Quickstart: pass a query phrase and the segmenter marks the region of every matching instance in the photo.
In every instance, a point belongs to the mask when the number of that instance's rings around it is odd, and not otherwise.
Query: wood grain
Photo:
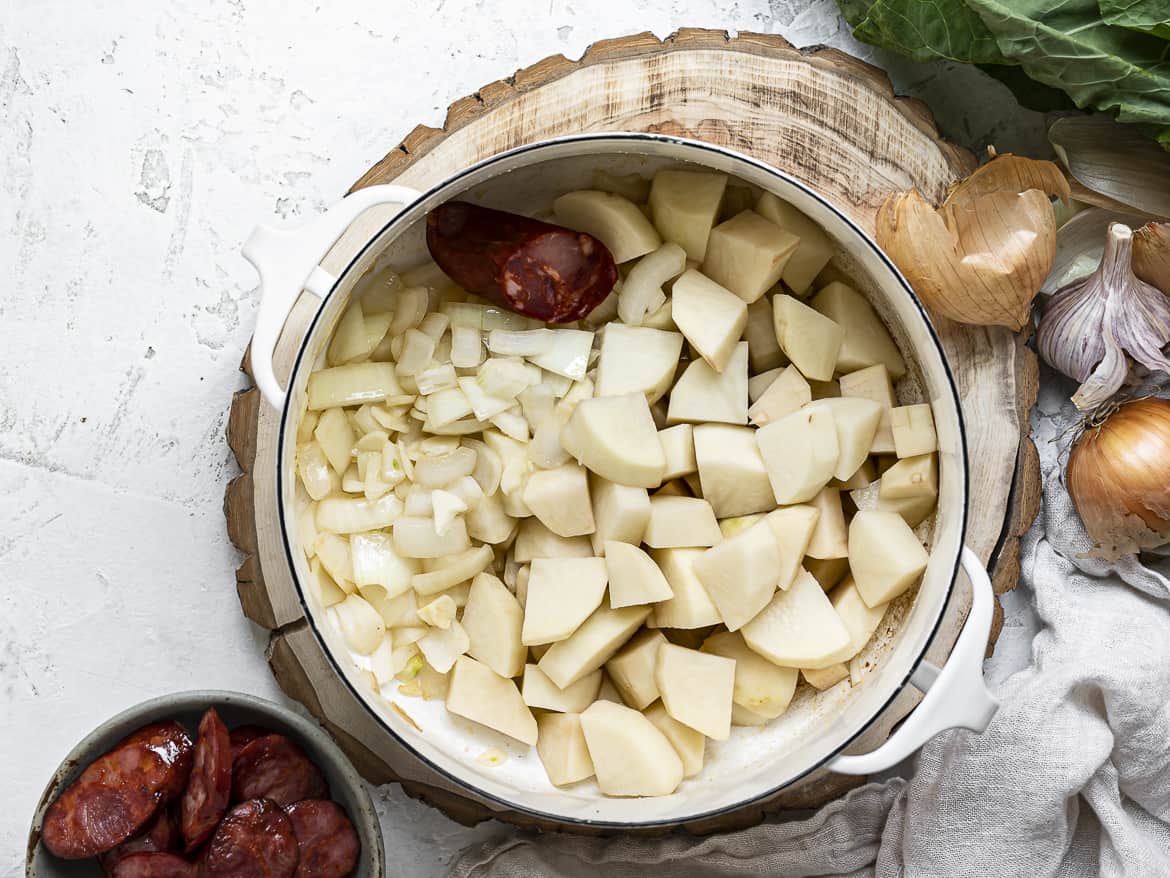
[[[822,192],[869,229],[878,204],[891,192],[916,187],[930,198],[941,199],[949,183],[975,166],[972,154],[940,138],[929,110],[921,101],[897,96],[884,72],[835,49],[799,50],[775,35],[684,29],[662,41],[647,32],[594,43],[578,62],[554,55],[451,104],[442,129],[418,126],[355,183],[354,188],[393,181],[422,189],[494,153],[547,137],[584,131],[644,130],[680,134],[736,148],[787,171]],[[399,782],[406,792],[468,825],[493,817],[530,830],[565,828],[485,802],[438,776],[391,740],[336,678],[303,618],[280,542],[275,500],[277,413],[252,389],[235,395],[227,437],[244,474],[227,486],[225,509],[231,539],[248,556],[237,572],[237,588],[245,615],[272,632],[267,658],[282,689],[318,717],[372,783]],[[1038,510],[1039,469],[1034,447],[1026,437],[1027,414],[1037,392],[1036,361],[1022,339],[1005,331],[936,322],[960,387],[969,434],[972,504],[968,541],[983,560],[991,563],[997,593],[1012,589],[1018,577],[1018,542]],[[817,807],[863,781],[820,771],[768,801],[682,827],[699,835],[753,825],[771,813]],[[290,317],[274,358],[278,376],[286,379],[294,352],[315,306],[306,293]],[[917,693],[907,689],[857,744],[859,751],[877,746],[918,701]],[[928,656],[937,663],[944,661],[970,605],[956,599]],[[358,227],[340,241],[323,264],[343,265],[366,233]]]

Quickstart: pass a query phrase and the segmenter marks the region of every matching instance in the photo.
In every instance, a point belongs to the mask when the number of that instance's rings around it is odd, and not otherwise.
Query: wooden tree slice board
[[[684,29],[664,41],[645,33],[594,44],[578,62],[555,55],[452,104],[443,129],[419,126],[357,182],[354,188],[394,181],[422,190],[484,157],[530,142],[570,132],[639,130],[672,133],[726,145],[773,164],[816,188],[871,230],[876,209],[888,193],[914,187],[938,201],[950,183],[976,165],[973,155],[940,139],[928,109],[920,101],[896,96],[884,72],[834,49],[797,50],[778,36]],[[464,824],[495,817],[525,828],[565,828],[521,814],[501,811],[435,774],[390,738],[338,681],[304,620],[280,543],[275,481],[278,414],[250,388],[234,398],[227,436],[243,473],[228,486],[224,505],[231,539],[248,556],[237,572],[237,592],[246,616],[272,633],[266,656],[283,691],[305,705],[335,736],[366,778],[377,784],[393,782]],[[1019,539],[1038,512],[1039,465],[1027,432],[1027,414],[1037,394],[1037,362],[1020,337],[1003,329],[960,326],[935,320],[959,386],[968,430],[972,503],[967,543],[990,565],[998,594],[1014,588],[1019,572]],[[822,771],[767,801],[717,818],[686,825],[687,831],[706,833],[752,825],[771,812],[818,807],[861,781]],[[289,319],[276,356],[277,373],[283,380],[316,304],[306,293]],[[871,728],[857,747],[859,751],[878,746],[918,701],[917,692],[905,691]],[[945,660],[969,608],[969,594],[959,592],[928,655],[936,664]],[[383,220],[370,211],[322,264],[339,269]],[[989,652],[1003,621],[999,606]]]

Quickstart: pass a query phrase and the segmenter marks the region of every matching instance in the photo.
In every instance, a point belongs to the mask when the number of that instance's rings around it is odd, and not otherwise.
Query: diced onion
[[[430,490],[418,485],[413,485],[405,501],[404,513],[409,516],[416,517],[433,517],[433,507]]]
[[[458,368],[470,368],[478,366],[483,361],[483,348],[481,332],[475,329],[459,327],[452,329],[451,337],[451,363]]]
[[[414,480],[417,484],[431,488],[442,488],[463,476],[472,474],[476,463],[476,452],[470,448],[460,447],[447,454],[420,457],[415,465]]]
[[[482,441],[465,439],[463,444],[476,452],[476,464],[470,476],[478,483],[484,495],[493,495],[498,488],[502,465],[499,455]]]
[[[509,400],[513,400],[531,384],[529,369],[522,359],[510,357],[493,357],[486,360],[479,368],[476,379],[483,392],[490,396]]]
[[[521,414],[513,412],[503,412],[493,417],[490,422],[506,435],[518,441],[525,442],[529,440],[529,424]]]
[[[588,367],[589,356],[594,338],[593,331],[569,329],[558,329],[553,332],[553,343],[544,351],[529,358],[533,363],[548,371],[576,380],[582,380]]]
[[[350,545],[348,540],[333,533],[325,532],[319,534],[315,542],[315,553],[322,566],[337,584],[347,591],[352,591],[352,586],[347,588],[347,584],[352,584],[354,575],[351,560]]]
[[[429,304],[429,296],[426,288],[414,286],[401,290],[396,299],[393,320],[389,328],[388,333],[391,338],[402,338],[407,329],[417,327],[426,315]]]
[[[346,309],[338,323],[327,351],[326,360],[329,365],[343,364],[366,358],[376,345],[369,345],[364,316],[360,303],[355,301]]]
[[[553,345],[554,331],[546,329],[534,329],[518,331],[493,330],[488,333],[487,346],[492,353],[507,356],[515,356],[530,357],[539,355],[550,349]]]
[[[429,629],[416,614],[417,621],[411,625],[398,627],[395,632],[395,640],[397,645],[402,645],[415,644],[428,633]]]
[[[399,554],[412,558],[434,558],[466,551],[470,545],[465,525],[462,519],[456,519],[446,533],[440,536],[436,531],[433,519],[409,516],[401,516],[394,522],[393,531],[395,545]]]
[[[314,441],[301,446],[297,451],[297,471],[308,495],[314,500],[319,500],[336,491],[340,486],[340,481],[336,472],[329,463],[328,459],[318,443]]]
[[[489,395],[475,378],[464,377],[458,379],[458,384],[471,406],[474,416],[480,420],[488,420],[495,415],[507,410],[514,405],[514,398],[500,398]]]
[[[434,456],[451,453],[460,447],[461,442],[457,437],[437,436],[430,436],[421,440],[418,445],[419,456],[427,455]]]
[[[417,645],[429,664],[440,673],[447,673],[453,666],[457,658],[468,650],[470,646],[469,637],[459,622],[453,621],[447,629],[431,629],[424,637],[419,640]]]
[[[464,504],[467,510],[473,509],[481,502],[485,495],[479,484],[472,475],[461,477],[448,485],[446,490],[461,500]],[[477,466],[478,464],[478,455],[477,451]]]
[[[385,638],[385,627],[383,619],[371,605],[357,594],[352,594],[334,607],[342,633],[349,647],[358,654],[365,655],[372,653]]]
[[[455,369],[451,364],[447,363],[422,370],[414,376],[420,394],[429,395],[438,391],[455,387],[457,382],[457,377]]]
[[[528,447],[528,456],[536,466],[546,469],[556,467],[568,462],[572,458],[562,447],[560,437],[562,426],[562,420],[554,413],[540,423],[533,432],[532,439]]]
[[[389,442],[389,437],[387,433],[381,430],[374,429],[364,434],[355,445],[356,452],[376,452],[380,454],[385,444]]]
[[[426,334],[437,343],[447,330],[450,324],[450,320],[446,314],[432,311],[427,314],[418,326],[418,330]]]
[[[356,437],[345,412],[339,408],[332,408],[321,413],[314,434],[315,438],[331,465],[338,474],[344,474],[348,468],[352,458]]]
[[[472,407],[463,391],[456,387],[436,392],[426,397],[425,419],[434,427],[440,427],[462,418],[472,413]]]
[[[315,544],[318,534],[315,521],[316,503],[306,503],[297,513],[297,532],[299,540],[307,559],[312,560],[315,556]]]
[[[447,629],[455,621],[457,610],[454,600],[446,594],[441,594],[418,609],[419,618],[428,625],[441,629]]]
[[[480,432],[488,425],[484,422],[473,417],[468,417],[451,422],[438,427],[433,426],[428,420],[424,422],[424,429],[437,435],[454,436],[460,436],[469,435]]]
[[[467,511],[467,505],[457,496],[445,490],[437,489],[431,493],[431,501],[436,532],[440,537],[446,534],[457,517],[462,513]]]
[[[307,385],[308,407],[313,410],[317,410],[356,405],[367,402],[377,402],[402,393],[393,365],[386,363],[363,362],[320,370],[311,374]]]
[[[676,243],[667,242],[651,253],[641,258],[633,267],[624,280],[618,303],[618,314],[622,322],[634,326],[642,325],[646,314],[655,310],[650,305],[661,297],[663,284],[682,273],[686,268],[686,251]]]
[[[485,310],[484,306],[478,304],[463,302],[450,302],[443,305],[442,313],[448,317],[451,328],[468,328],[478,330],[483,329],[483,314]]]
[[[542,383],[546,385],[552,392],[553,396],[559,398],[564,396],[574,384],[574,380],[565,376],[550,372],[542,372]]]
[[[556,402],[556,397],[554,389],[550,383],[542,382],[529,388],[520,394],[519,398],[525,418],[532,424],[539,424],[552,415]]]
[[[333,496],[324,499],[318,503],[317,516],[317,525],[320,530],[341,534],[355,533],[380,529],[391,526],[402,513],[403,505],[394,494],[389,494],[375,501],[363,499]]]
[[[359,589],[374,585],[383,587],[385,597],[392,598],[410,588],[412,577],[420,571],[420,565],[415,559],[403,558],[395,551],[393,542],[389,535],[382,533],[361,533],[350,536],[350,551],[353,580]]]
[[[347,493],[364,493],[365,480],[361,477],[356,463],[349,466],[341,478],[342,490]]]
[[[318,599],[323,607],[330,607],[344,600],[348,592],[338,584],[332,576],[324,569],[319,560],[314,560],[310,567],[311,577],[316,586]]]
[[[388,597],[386,589],[379,586],[371,586],[360,589],[361,593],[381,615],[387,628],[397,628],[402,626],[419,625],[420,621],[417,616],[417,599],[413,590],[409,589],[393,597]]]
[[[369,656],[370,662],[370,670],[373,675],[378,686],[384,686],[392,680],[396,671],[394,667],[394,650],[393,637],[388,633]]]
[[[414,375],[427,367],[431,360],[435,347],[435,339],[428,335],[416,329],[408,329],[405,334],[402,351],[396,365],[396,374],[401,375]]]

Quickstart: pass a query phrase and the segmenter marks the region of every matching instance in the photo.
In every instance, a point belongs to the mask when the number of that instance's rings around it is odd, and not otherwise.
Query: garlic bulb
[[[1134,233],[1134,272],[1143,280],[1157,288],[1163,293],[1170,296],[1170,223],[1148,223]]]
[[[1081,410],[1093,409],[1110,399],[1122,386],[1128,374],[1127,354],[1148,369],[1170,372],[1170,362],[1161,351],[1170,339],[1170,300],[1155,288],[1136,277],[1132,265],[1133,234],[1130,227],[1114,222],[1108,229],[1102,259],[1094,273],[1059,290],[1048,303],[1037,333],[1038,350],[1045,361],[1063,373],[1082,382],[1072,401]]]
[[[1065,474],[1068,491],[1088,534],[1098,545],[1095,555],[1109,558],[1143,549],[1156,548],[1170,541],[1170,486],[1165,475],[1170,469],[1170,401],[1149,397],[1111,406],[1090,422],[1074,444]]]

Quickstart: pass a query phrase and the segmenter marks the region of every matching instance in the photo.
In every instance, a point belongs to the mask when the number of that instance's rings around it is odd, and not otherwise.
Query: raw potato
[[[692,425],[688,424],[679,424],[659,431],[658,436],[666,458],[666,468],[662,478],[667,481],[693,473],[697,471]]]
[[[930,404],[917,404],[897,407],[891,411],[891,423],[896,453],[899,458],[912,457],[933,452],[938,450],[936,434]]]
[[[782,370],[748,409],[748,417],[753,425],[761,427],[780,419],[798,410],[812,401],[811,389],[808,382],[795,366],[790,365]]]
[[[743,638],[751,649],[777,665],[796,668],[823,668],[847,659],[851,636],[817,581],[802,569],[787,591],[778,592],[768,606],[742,629]]]
[[[782,506],[810,501],[829,482],[837,468],[839,455],[838,436],[833,414],[830,410],[804,408],[756,431],[756,440],[772,486],[776,502]]]
[[[804,376],[810,380],[829,381],[838,367],[838,358],[845,332],[841,326],[793,297],[785,295],[776,295],[772,300],[775,333],[782,351]]]
[[[891,410],[898,405],[888,369],[884,364],[880,363],[840,376],[839,383],[841,396],[865,398],[881,404],[882,409],[877,430],[870,448],[870,454],[892,454],[895,450],[891,421]]]
[[[466,652],[470,644],[469,637],[459,622],[453,620],[447,629],[429,628],[416,644],[428,663],[439,673],[444,674],[451,670],[456,660]]]
[[[847,557],[824,559],[810,558],[805,558],[804,565],[807,570],[818,582],[826,592],[830,591],[833,587],[842,580],[849,571],[848,561]]]
[[[516,598],[498,578],[488,573],[481,573],[473,579],[461,621],[469,639],[468,654],[486,665],[501,676],[511,678],[519,675],[524,668],[527,651],[521,640],[524,612]]]
[[[465,514],[464,521],[469,536],[474,539],[495,545],[506,543],[516,531],[517,521],[507,514],[501,496],[496,493],[485,493],[481,500]]]
[[[615,609],[628,606],[656,603],[673,597],[673,592],[662,573],[650,557],[637,546],[622,542],[611,541],[604,544],[605,561],[608,573],[610,606]]]
[[[673,424],[685,422],[700,423],[716,422],[743,425],[747,422],[748,395],[747,388],[748,344],[740,341],[736,346],[727,364],[721,373],[717,372],[704,360],[696,360],[690,363],[671,391],[666,422]]]
[[[767,605],[777,588],[780,574],[781,560],[777,541],[769,523],[764,520],[721,542],[695,559],[692,568],[719,611],[722,621],[730,631],[736,631],[754,617]]]
[[[737,704],[732,703],[732,722],[733,726],[762,726],[767,724],[770,720],[766,717],[755,713]]]
[[[880,603],[871,607],[863,600],[852,577],[848,577],[832,591],[829,597],[834,608],[850,634],[849,659],[858,654],[873,636],[884,616],[889,603]]]
[[[765,372],[752,376],[749,380],[749,400],[753,405],[780,375],[784,367],[778,366]],[[771,305],[769,301],[768,305],[769,311],[769,318],[771,313]]]
[[[850,524],[849,533],[849,563],[858,591],[868,606],[876,607],[889,601],[903,593],[920,577],[927,565],[929,556],[905,520],[898,513],[865,510],[857,512]]]
[[[362,597],[356,594],[351,594],[334,606],[340,629],[347,645],[355,652],[362,655],[368,655],[374,651],[385,637],[385,624],[379,613]]]
[[[760,196],[755,209],[762,216],[799,239],[799,244],[785,264],[781,279],[797,296],[803,296],[809,289],[814,279],[828,263],[833,253],[832,242],[820,226],[796,208],[767,191]]]
[[[595,700],[601,684],[602,674],[600,670],[593,672],[565,689],[558,688],[535,664],[527,664],[524,669],[524,674],[521,691],[523,700],[529,707],[561,712],[578,713],[585,709]]]
[[[936,456],[933,452],[925,454],[901,459],[882,474],[880,489],[880,498],[888,500],[923,498],[936,499],[938,491]]]
[[[719,522],[720,532],[725,539],[735,536],[758,522],[764,521],[767,516],[762,513],[752,514],[722,519]]]
[[[866,460],[881,417],[881,405],[871,400],[859,398],[841,397],[815,400],[805,407],[804,411],[826,410],[832,413],[837,435],[838,458],[833,476],[840,480],[850,479]]]
[[[822,288],[810,301],[813,308],[839,325],[844,332],[837,363],[837,370],[847,373],[882,362],[894,379],[901,378],[906,372],[905,363],[885,326],[865,298],[846,284],[835,281]]]
[[[748,306],[748,321],[742,337],[749,345],[749,364],[752,373],[761,373],[787,364],[787,360],[782,351],[776,338],[773,324],[772,307],[770,300],[764,296]]]
[[[598,190],[580,190],[567,193],[555,199],[553,207],[557,222],[578,231],[583,231],[602,241],[610,251],[615,261],[620,264],[657,249],[662,242],[654,227],[634,203],[619,195]]]
[[[702,424],[693,427],[694,451],[703,498],[709,502],[717,519],[722,519],[769,511],[776,505],[768,473],[756,442],[755,431],[748,427],[718,424]]]
[[[619,541],[635,545],[640,544],[650,517],[650,506],[649,495],[645,488],[626,486],[595,476],[591,480],[593,511],[596,529],[591,537],[594,554],[602,554],[606,542]]]
[[[736,295],[692,268],[676,280],[673,287],[672,316],[679,329],[691,345],[716,372],[723,372],[748,321],[747,306]]]
[[[674,242],[685,248],[688,258],[700,262],[704,261],[710,231],[716,220],[727,181],[726,175],[712,172],[679,170],[660,170],[654,175],[649,198],[649,203],[655,226],[664,240]]]
[[[595,528],[586,470],[573,462],[553,469],[539,470],[529,476],[524,492],[524,501],[538,519],[552,532],[563,537],[589,535]]]
[[[650,613],[650,607],[640,606],[617,609],[601,606],[567,639],[554,643],[538,662],[540,668],[559,688],[566,688],[599,668],[630,638]]]
[[[684,337],[680,332],[669,332],[641,326],[629,326],[615,322],[607,325],[603,331],[598,364],[596,396],[618,396],[630,393],[642,393],[650,404],[654,403],[668,391],[678,368]]]
[[[733,702],[757,714],[771,719],[781,715],[787,708],[794,694],[798,676],[796,669],[777,666],[750,650],[739,633],[721,632],[708,637],[701,647],[702,652],[718,655],[735,661]]]
[[[527,589],[521,642],[527,646],[553,643],[567,639],[601,604],[607,585],[606,562],[600,558],[564,558],[560,559],[538,559],[533,561]]]
[[[645,709],[644,716],[665,735],[682,762],[685,777],[695,776],[703,770],[706,737],[701,733],[679,722],[670,716],[662,702],[657,702]]]
[[[655,672],[658,649],[668,641],[660,631],[646,629],[637,635],[606,663],[605,670],[624,703],[635,709],[642,710],[659,698],[660,694],[655,681]]]
[[[536,721],[513,681],[497,674],[486,665],[466,656],[460,656],[455,662],[451,675],[445,704],[448,711],[486,726],[529,745],[537,744],[538,730]]]
[[[715,545],[721,538],[717,521],[710,503],[702,499],[680,496],[665,496],[657,494],[650,498],[651,515],[643,538],[645,544],[654,548],[703,547]]]
[[[693,570],[693,562],[706,550],[699,548],[676,548],[651,551],[650,555],[666,578],[673,592],[673,597],[654,606],[650,627],[680,629],[693,629],[718,624],[721,620],[718,610]]]
[[[464,521],[460,518],[455,519],[445,533],[441,535],[436,532],[434,520],[430,518],[400,516],[393,523],[393,533],[395,546],[400,555],[410,558],[437,558],[466,551],[471,547]]]
[[[606,701],[597,701],[580,715],[580,721],[601,793],[616,796],[652,796],[669,795],[677,788],[684,775],[682,762],[665,735],[639,712],[627,707]]]
[[[801,674],[808,683],[818,690],[823,691],[832,687],[843,680],[849,678],[849,668],[844,662],[839,662],[822,669],[802,669]]]
[[[805,556],[819,517],[819,511],[816,507],[805,505],[793,505],[773,511],[767,515],[766,519],[776,539],[780,556],[780,565],[778,587],[783,590],[789,588],[800,570],[801,561]]]
[[[715,740],[726,740],[730,734],[732,696],[734,688],[736,664],[734,660],[667,643],[658,648],[655,670],[655,682],[667,711],[673,718]]]
[[[898,513],[911,528],[917,527],[934,511],[937,497],[923,496],[911,498],[889,499],[881,497],[881,481],[880,479],[863,488],[851,491],[850,498],[858,510],[873,510]]]
[[[848,537],[841,502],[839,488],[827,487],[821,490],[811,503],[819,512],[818,519],[805,553],[813,559],[827,559],[846,558],[848,554]]]
[[[581,724],[580,715],[576,713],[548,713],[536,719],[539,733],[536,746],[538,755],[548,775],[550,782],[557,786],[565,786],[594,776],[594,767],[589,754]]]
[[[579,402],[561,433],[561,443],[581,464],[600,476],[615,482],[636,487],[651,488],[660,485],[665,465],[665,459],[654,422],[644,395],[637,393],[617,396],[586,399]]]
[[[540,558],[588,558],[594,556],[589,538],[583,536],[568,538],[561,537],[551,532],[536,517],[525,519],[520,523],[513,549],[514,560],[519,563],[525,563]]]
[[[704,274],[749,304],[758,300],[779,281],[788,261],[801,242],[798,238],[754,211],[745,210],[711,229],[703,269]]]

